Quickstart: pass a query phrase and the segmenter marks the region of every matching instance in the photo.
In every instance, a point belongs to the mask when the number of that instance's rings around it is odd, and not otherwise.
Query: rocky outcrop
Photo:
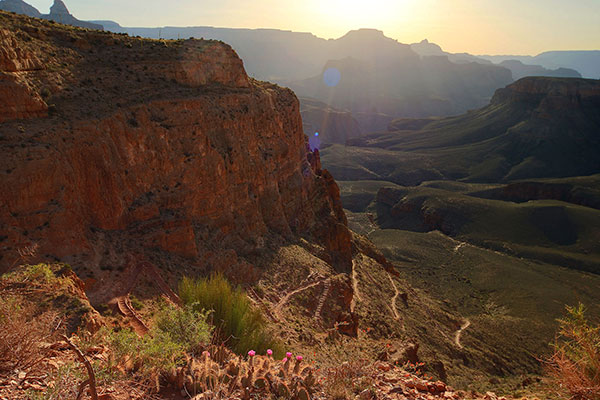
[[[29,71],[41,69],[42,67],[40,60],[24,47],[20,46],[17,41],[13,32],[6,29],[0,29],[0,123],[6,120],[34,117],[41,117],[47,115],[47,105],[36,91],[32,88],[25,76]]]
[[[450,207],[438,207],[435,201],[432,202],[426,195],[408,196],[411,189],[407,188],[397,189],[384,187],[378,190],[376,199],[377,203],[378,222],[382,228],[393,229],[404,229],[419,232],[427,232],[437,230],[451,236],[460,232],[460,228],[469,221],[469,217],[463,214],[457,209]]]
[[[167,79],[172,79],[180,84],[192,87],[197,87],[215,83],[238,88],[246,88],[250,87],[249,79],[244,70],[243,64],[240,58],[231,56],[231,52],[223,52],[221,46],[207,46],[203,41],[187,41],[184,47],[184,51],[181,57],[178,57],[178,61],[174,66],[171,60],[165,60],[164,70]]]
[[[86,260],[92,267],[119,261],[109,257],[114,253],[129,250],[152,253],[158,258],[178,257],[202,264],[210,252],[232,250],[229,266],[238,264],[238,256],[269,244],[301,235],[323,243],[332,264],[342,270],[350,269],[352,254],[351,237],[339,199],[339,189],[327,171],[320,169],[319,155],[308,150],[301,123],[298,101],[291,90],[248,79],[240,59],[228,45],[213,41],[162,42],[118,36],[102,32],[71,31],[35,20],[27,47],[46,65],[53,65],[53,54],[60,55],[60,67],[38,71],[34,79],[28,75],[21,77],[34,93],[51,86],[49,100],[54,108],[48,119],[32,113],[26,119],[0,124],[0,181],[7,190],[0,192],[0,235],[3,247],[1,265],[8,266],[19,248],[29,242],[39,244],[39,255],[70,261]],[[3,43],[1,54],[11,54],[24,43]],[[18,18],[5,18],[14,33],[21,30]],[[25,116],[13,115],[3,121]]]
[[[65,4],[60,0],[54,0],[53,4],[50,8],[50,15],[54,17],[59,17],[57,18],[69,16],[70,14]]]
[[[499,104],[510,101],[521,101],[533,99],[539,100],[540,98],[555,99],[560,98],[563,103],[570,103],[574,105],[578,105],[583,101],[598,101],[600,98],[600,85],[597,80],[581,79],[566,79],[535,77],[527,77],[521,79],[505,88],[497,90],[491,102],[493,104]]]
[[[104,26],[96,24],[79,20],[72,15],[71,15],[63,1],[59,0],[54,0],[54,2],[50,9],[50,13],[47,15],[43,15],[42,18],[54,21],[59,23],[76,26],[84,28],[91,29],[102,30]]]

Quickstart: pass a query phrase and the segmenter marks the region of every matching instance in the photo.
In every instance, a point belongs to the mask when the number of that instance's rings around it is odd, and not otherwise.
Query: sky
[[[551,50],[600,50],[600,0],[170,0],[64,0],[71,13],[81,20],[112,20],[129,27],[186,26],[208,26],[238,28],[270,28],[309,32],[324,38],[339,38],[351,29],[374,28],[384,31],[385,35],[404,43],[418,42],[426,38],[450,52],[468,52],[472,54],[491,54],[534,55]],[[25,0],[44,13],[48,12],[53,0]]]

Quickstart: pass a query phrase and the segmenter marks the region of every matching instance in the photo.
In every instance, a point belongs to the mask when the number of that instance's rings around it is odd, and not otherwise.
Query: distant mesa
[[[411,49],[422,57],[445,56],[451,61],[457,64],[475,62],[481,64],[491,65],[493,62],[500,66],[510,70],[515,81],[528,76],[563,77],[570,77],[581,78],[582,74],[577,69],[572,66],[567,67],[554,64],[545,64],[536,58],[528,56],[511,58],[511,56],[476,56],[466,53],[450,53],[443,51],[439,45],[430,42],[425,38],[422,42],[411,44]],[[600,69],[598,72],[600,76]]]
[[[106,20],[93,20],[87,22],[103,26],[105,30],[114,31],[120,32],[122,29],[121,25],[114,21]]]
[[[351,55],[329,60],[325,65],[322,73],[311,78],[288,83],[289,87],[302,97],[309,97],[324,102],[336,108],[349,111],[361,122],[360,116],[364,116],[363,128],[367,131],[374,131],[385,127],[393,118],[406,117],[424,117],[459,114],[471,109],[480,107],[488,103],[495,90],[512,82],[512,76],[509,70],[502,67],[475,63],[461,64],[453,63],[445,56],[420,57],[408,46],[392,41],[383,41],[375,45],[371,44],[367,49],[355,44]],[[339,82],[332,80],[331,71],[339,71],[341,78]],[[382,115],[389,118],[380,125]]]
[[[587,51],[551,51],[542,53],[535,56],[501,55],[496,56],[484,55],[478,56],[496,63],[500,63],[507,60],[518,60],[525,64],[540,65],[548,69],[567,68],[576,70],[585,78],[600,79],[600,50],[591,50]]]
[[[41,18],[54,21],[63,24],[76,26],[84,28],[100,30],[104,29],[102,25],[79,20],[70,13],[62,0],[55,0],[50,9],[50,14],[42,14],[34,7],[21,0],[0,0],[0,10],[2,10],[27,15],[31,17]]]
[[[547,69],[540,65],[528,65],[518,60],[506,60],[498,64],[511,70],[514,79],[518,80],[524,77],[531,76],[560,77],[582,78],[581,74],[577,71],[573,69],[567,68]]]
[[[446,56],[451,61],[459,64],[475,62],[480,64],[491,65],[491,61],[465,53],[450,53],[445,51],[438,45],[429,41],[427,38],[418,43],[414,43],[410,45],[411,49],[422,57],[441,56]]]

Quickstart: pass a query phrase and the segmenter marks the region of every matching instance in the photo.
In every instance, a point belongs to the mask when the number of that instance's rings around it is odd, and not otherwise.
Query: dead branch
[[[98,400],[97,390],[96,385],[96,379],[94,371],[92,366],[90,362],[76,345],[72,343],[68,337],[64,335],[62,335],[63,340],[67,343],[70,348],[74,351],[81,363],[83,363],[87,370],[89,378],[87,381],[82,382],[79,388],[79,392],[77,398],[79,400],[85,388],[85,386],[89,385],[92,400]]]

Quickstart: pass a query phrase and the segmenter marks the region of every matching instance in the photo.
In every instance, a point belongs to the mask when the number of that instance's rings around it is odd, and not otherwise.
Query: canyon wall
[[[262,248],[268,244],[308,237],[325,248],[325,256],[338,270],[349,270],[352,262],[351,238],[334,179],[319,167],[318,153],[311,153],[303,133],[298,101],[291,90],[250,79],[245,73],[242,61],[228,45],[212,40],[154,41],[63,26],[0,12],[0,21],[9,28],[0,31],[0,178],[0,227],[1,265],[3,269],[18,261],[20,249],[35,245],[38,257],[99,264],[115,249],[107,249],[107,237],[123,252],[132,251],[171,255],[192,260],[205,254],[207,249],[228,249],[236,255]]]

